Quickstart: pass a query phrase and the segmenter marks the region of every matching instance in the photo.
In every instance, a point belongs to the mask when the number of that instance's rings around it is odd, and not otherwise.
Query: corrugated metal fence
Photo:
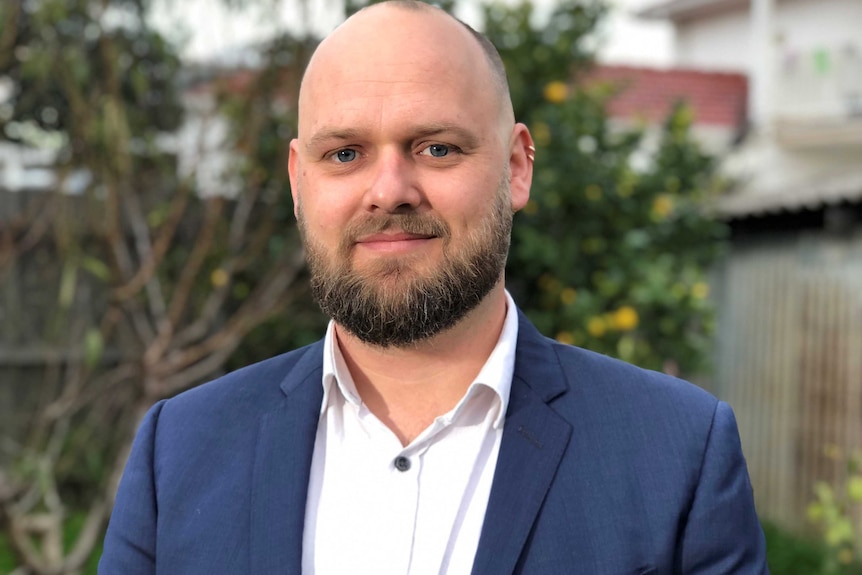
[[[719,332],[715,392],[734,406],[761,516],[797,530],[806,530],[805,509],[812,500],[815,481],[841,481],[847,468],[840,455],[862,447],[862,232],[851,236],[839,237],[810,233],[780,239],[738,242],[718,275]]]

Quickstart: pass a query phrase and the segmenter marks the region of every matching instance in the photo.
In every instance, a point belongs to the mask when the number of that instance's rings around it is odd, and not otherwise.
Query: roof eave
[[[654,5],[635,11],[635,16],[645,19],[676,21],[696,17],[726,8],[746,4],[749,0],[666,0]]]

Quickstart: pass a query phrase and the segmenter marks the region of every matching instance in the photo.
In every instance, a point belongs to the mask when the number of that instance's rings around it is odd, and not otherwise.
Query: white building
[[[751,134],[726,162],[726,171],[744,183],[722,206],[726,214],[740,216],[862,199],[862,3],[858,0],[675,0],[658,2],[641,11],[641,17],[670,20],[675,28],[674,55],[676,67],[744,73],[749,77],[749,114]]]
[[[761,516],[801,530],[809,526],[804,515],[817,481],[846,481],[848,454],[862,449],[862,159],[862,0],[666,0],[654,2],[640,12],[641,17],[671,21],[675,34],[675,67],[742,73],[748,77],[748,129],[737,145],[727,151],[722,166],[736,184],[717,206],[733,229],[730,251],[716,275],[716,298],[719,314],[714,392],[734,405]]]

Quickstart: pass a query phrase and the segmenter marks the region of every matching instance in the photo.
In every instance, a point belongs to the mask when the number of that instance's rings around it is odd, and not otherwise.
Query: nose
[[[384,149],[374,163],[371,181],[365,196],[366,209],[370,211],[381,211],[387,213],[401,213],[413,211],[418,207],[422,200],[422,195],[417,177],[416,168],[408,154],[396,149]]]

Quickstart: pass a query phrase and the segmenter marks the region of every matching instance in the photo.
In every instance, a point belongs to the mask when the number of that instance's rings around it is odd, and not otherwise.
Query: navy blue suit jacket
[[[492,490],[472,573],[476,575],[531,574],[639,575],[656,574],[767,574],[764,539],[754,509],[751,488],[731,408],[688,383],[542,337],[522,314],[511,394]],[[307,485],[322,397],[322,341],[241,370],[156,405],[144,418],[121,482],[100,565],[101,575],[300,575]]]

